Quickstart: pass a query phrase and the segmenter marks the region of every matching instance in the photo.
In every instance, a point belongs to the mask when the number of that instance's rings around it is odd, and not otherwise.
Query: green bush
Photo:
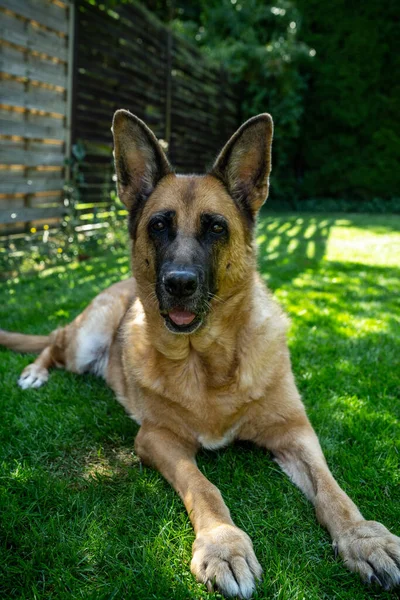
[[[316,196],[357,197],[360,205],[377,197],[385,199],[398,195],[400,187],[400,78],[400,51],[394,47],[400,38],[399,3],[393,0],[383,3],[373,0],[352,4],[341,0],[325,3],[314,0],[297,0],[297,6],[303,17],[302,37],[316,52],[310,85],[307,92],[298,154],[300,166],[299,192],[304,197]]]

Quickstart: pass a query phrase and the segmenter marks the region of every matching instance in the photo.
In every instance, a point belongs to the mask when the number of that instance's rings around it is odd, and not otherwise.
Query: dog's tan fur
[[[196,466],[195,455],[199,447],[218,448],[236,439],[250,440],[272,452],[281,467],[314,505],[318,519],[330,531],[335,547],[350,569],[358,572],[365,581],[376,582],[388,588],[400,583],[400,540],[379,523],[364,520],[358,509],[338,485],[328,469],[317,438],[308,420],[293,377],[286,340],[287,320],[256,272],[255,251],[246,219],[232,200],[245,190],[253,217],[267,196],[272,126],[270,116],[263,115],[242,127],[228,143],[210,175],[176,177],[155,138],[142,122],[121,110],[114,121],[115,151],[120,195],[130,210],[135,210],[135,198],[142,181],[151,186],[157,163],[160,173],[143,206],[133,238],[132,259],[134,278],[114,285],[94,299],[87,309],[70,324],[47,337],[25,336],[0,331],[0,343],[18,350],[43,350],[35,362],[23,371],[20,381],[21,387],[37,387],[46,380],[50,366],[60,366],[77,373],[91,371],[103,376],[127,411],[141,425],[134,448],[141,459],[161,472],[181,496],[196,532],[191,568],[196,578],[210,586],[215,585],[227,596],[250,597],[262,572],[248,536],[235,526],[217,488],[206,479]],[[154,290],[156,274],[155,254],[145,226],[153,212],[165,207],[176,211],[182,252],[186,252],[184,240],[194,236],[202,212],[224,215],[230,226],[230,243],[220,251],[217,269],[218,295],[213,297],[205,325],[192,335],[175,335],[165,327]],[[255,168],[262,160],[265,168],[259,181],[251,181]],[[121,159],[126,163],[122,172]]]

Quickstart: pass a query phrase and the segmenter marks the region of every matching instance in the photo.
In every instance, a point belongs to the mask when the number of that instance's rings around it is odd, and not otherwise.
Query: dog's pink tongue
[[[187,325],[191,323],[195,318],[196,315],[190,312],[181,310],[174,309],[174,310],[169,313],[169,316],[172,321],[178,326],[183,325]]]

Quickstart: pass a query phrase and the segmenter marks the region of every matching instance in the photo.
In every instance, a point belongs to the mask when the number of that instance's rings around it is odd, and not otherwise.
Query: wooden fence
[[[0,235],[23,233],[32,226],[41,227],[44,223],[49,228],[58,222],[65,209],[63,205],[64,162],[69,150],[69,140],[70,128],[68,107],[71,87],[70,35],[71,31],[71,5],[66,0],[0,0]]]
[[[25,232],[33,225],[37,227],[57,222],[65,211],[63,198],[64,165],[73,144],[85,148],[85,154],[80,170],[78,209],[82,223],[78,229],[85,230],[106,225],[111,192],[116,187],[113,179],[111,121],[116,108],[127,108],[147,122],[164,145],[173,164],[182,172],[198,172],[209,166],[220,147],[238,125],[238,97],[228,88],[224,72],[208,64],[196,48],[174,35],[139,4],[125,4],[113,9],[95,5],[90,0],[76,0],[74,5],[67,0],[0,0],[0,73],[0,234]]]

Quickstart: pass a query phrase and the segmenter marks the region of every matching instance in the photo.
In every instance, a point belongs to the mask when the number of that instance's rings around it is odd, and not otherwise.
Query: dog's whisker
[[[227,301],[223,299],[218,296],[219,295],[214,294],[211,299],[211,300],[215,300],[217,302],[221,304],[223,304]]]

